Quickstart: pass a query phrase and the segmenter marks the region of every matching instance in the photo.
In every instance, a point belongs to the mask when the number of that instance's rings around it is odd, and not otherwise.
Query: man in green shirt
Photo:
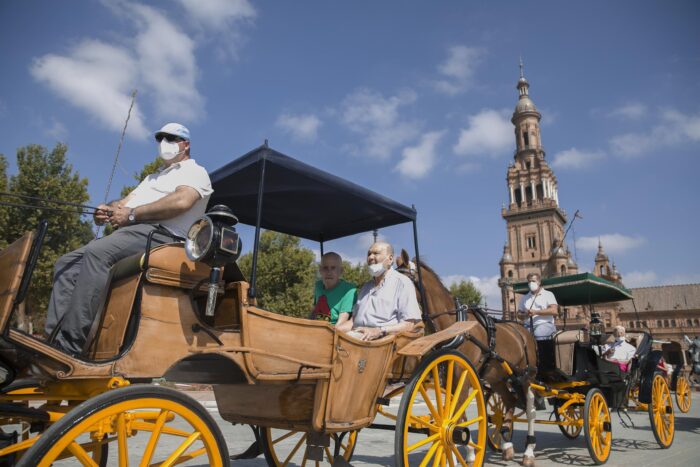
[[[320,270],[321,280],[316,282],[314,290],[314,309],[311,315],[311,319],[323,319],[336,326],[348,321],[357,298],[357,288],[352,284],[340,278],[342,274],[342,258],[336,253],[330,252],[323,255],[321,259]]]

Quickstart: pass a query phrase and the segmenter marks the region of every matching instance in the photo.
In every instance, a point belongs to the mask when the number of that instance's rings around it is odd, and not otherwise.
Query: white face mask
[[[176,142],[169,142],[164,138],[159,144],[158,148],[159,150],[159,156],[164,160],[168,161],[178,156],[185,151],[179,151],[179,144]]]
[[[532,281],[528,283],[528,286],[531,292],[533,292],[533,293],[537,291],[539,287],[539,284],[536,282]]]
[[[383,263],[375,263],[377,264],[372,264],[368,265],[368,268],[370,273],[373,277],[377,277],[382,274],[385,270]]]
[[[616,340],[618,342],[623,342],[625,339],[625,337],[617,337]]]

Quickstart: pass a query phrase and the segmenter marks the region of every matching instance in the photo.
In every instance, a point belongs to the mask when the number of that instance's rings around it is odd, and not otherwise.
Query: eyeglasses
[[[184,139],[178,136],[165,133],[160,133],[155,136],[156,141],[161,142],[164,138],[168,142],[179,142],[184,141]]]

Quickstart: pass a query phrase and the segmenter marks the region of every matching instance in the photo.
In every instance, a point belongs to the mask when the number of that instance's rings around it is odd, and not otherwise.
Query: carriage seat
[[[569,331],[563,331],[556,333],[554,337],[555,347],[556,368],[568,376],[572,376],[574,369],[574,360],[575,344],[578,342],[583,342],[585,338],[583,330],[571,330]]]
[[[118,261],[111,269],[108,284],[103,293],[93,326],[87,340],[85,348],[88,356],[93,359],[101,359],[110,358],[118,354],[126,334],[132,310],[137,302],[139,288],[143,274],[148,282],[164,285],[191,289],[209,277],[210,269],[206,264],[191,261],[187,257],[182,243],[172,243],[157,246],[150,251],[147,268],[145,264],[146,257],[145,253],[138,253]]]

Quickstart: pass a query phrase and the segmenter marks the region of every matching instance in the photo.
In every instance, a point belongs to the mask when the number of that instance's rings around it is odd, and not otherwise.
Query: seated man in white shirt
[[[615,341],[610,344],[605,344],[601,350],[603,357],[609,361],[616,363],[624,371],[628,370],[629,363],[633,357],[636,351],[635,347],[626,341],[626,329],[622,326],[616,326],[613,331],[613,336],[615,337]]]
[[[213,191],[207,171],[190,158],[190,134],[188,128],[176,123],[168,123],[155,133],[155,138],[164,167],[159,173],[148,176],[125,198],[98,207],[94,215],[95,224],[101,225],[108,221],[116,230],[111,234],[92,241],[83,247],[62,256],[55,264],[53,289],[48,308],[45,330],[54,344],[70,354],[77,355],[81,353],[98,310],[100,297],[109,279],[109,270],[119,260],[145,251],[148,236],[161,226],[174,235],[184,237],[192,223],[204,214],[209,198]],[[157,244],[172,241],[171,237],[154,232],[153,243]]]
[[[549,340],[556,331],[554,322],[555,318],[558,314],[558,305],[556,299],[552,293],[544,289],[541,285],[541,277],[539,273],[531,273],[527,275],[528,285],[530,292],[521,298],[517,312],[520,319],[525,321],[525,325],[532,332],[531,325],[534,329],[534,335],[536,340]]]
[[[376,242],[369,248],[367,259],[368,267],[373,279],[364,284],[358,293],[357,300],[349,320],[336,327],[341,331],[350,331],[350,335],[366,341],[378,339],[388,334],[411,330],[415,324],[421,320],[421,312],[417,300],[415,287],[409,278],[391,269],[394,257],[393,247],[389,244],[384,242]]]

